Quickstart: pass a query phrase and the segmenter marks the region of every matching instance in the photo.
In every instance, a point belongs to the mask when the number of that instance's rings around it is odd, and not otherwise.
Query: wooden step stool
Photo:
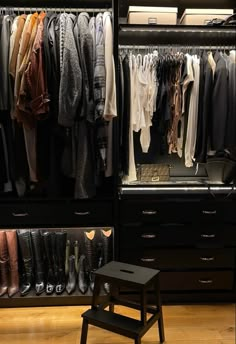
[[[141,339],[154,323],[158,320],[159,336],[161,344],[165,341],[164,332],[164,327],[159,287],[159,270],[158,270],[112,261],[101,268],[95,271],[95,281],[91,309],[82,314],[83,320],[80,344],[86,344],[87,340],[88,325],[90,324],[133,339],[135,344],[141,344]],[[123,305],[127,307],[140,310],[140,320],[136,320],[119,314],[114,313],[114,304]],[[140,303],[136,303],[122,299],[118,292],[120,287],[130,287],[140,293]],[[100,291],[104,283],[109,283],[111,288],[108,302],[99,305],[98,302]],[[147,306],[147,290],[150,286],[154,286],[155,302],[152,306]],[[152,314],[147,321],[147,313]],[[109,305],[109,310],[104,309]]]

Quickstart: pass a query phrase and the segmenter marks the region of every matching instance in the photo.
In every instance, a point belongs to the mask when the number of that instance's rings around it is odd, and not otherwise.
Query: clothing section
[[[205,163],[209,157],[225,156],[236,146],[236,101],[236,50],[217,50],[213,51],[206,49],[194,48],[192,52],[188,50],[184,52],[184,48],[161,48],[145,54],[140,53],[138,46],[129,52],[125,48],[120,49],[119,66],[119,87],[121,94],[120,101],[121,133],[120,138],[121,154],[123,158],[121,162],[122,175],[124,183],[137,181],[137,166],[138,162],[135,153],[138,144],[142,155],[151,151],[154,162],[163,161],[163,156],[177,155],[183,162],[185,167],[192,167],[199,163]],[[133,139],[138,132],[139,142]],[[159,148],[153,153],[153,144]]]
[[[64,229],[12,229],[0,231],[0,296],[8,295],[10,298],[19,293],[22,297],[30,294],[40,295],[43,293],[50,295],[55,294],[60,295],[64,293],[71,294],[76,292],[83,295],[93,291],[94,283],[94,271],[113,259],[113,232],[111,228],[97,228],[87,229],[77,228],[71,229],[70,230]],[[105,283],[103,293],[109,293],[109,285]]]
[[[20,197],[30,194],[42,196],[73,196],[77,198],[89,198],[96,195],[96,188],[101,185],[104,179],[113,175],[112,147],[113,135],[113,118],[117,116],[116,101],[116,84],[113,51],[113,35],[111,13],[108,11],[90,16],[87,12],[76,13],[39,12],[17,15],[10,10],[0,15],[0,161],[0,191],[5,192],[14,192]]]

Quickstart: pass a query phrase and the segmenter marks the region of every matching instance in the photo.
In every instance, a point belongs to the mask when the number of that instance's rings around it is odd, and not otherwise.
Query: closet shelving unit
[[[160,269],[162,298],[164,302],[207,302],[212,301],[223,302],[236,300],[236,285],[235,281],[236,271],[236,218],[235,214],[236,202],[236,190],[234,186],[200,184],[191,177],[191,182],[171,183],[164,185],[152,185],[137,183],[123,184],[119,181],[119,259],[125,262]],[[123,52],[130,52],[139,53],[161,48],[170,49],[175,47],[185,49],[191,48],[210,49],[236,49],[236,28],[228,26],[216,27],[204,26],[164,25],[143,25],[127,24],[128,6],[169,6],[178,7],[178,16],[181,16],[185,8],[234,8],[234,1],[194,1],[184,0],[154,1],[130,0],[120,2],[120,13],[118,43]],[[135,157],[141,159],[139,153]],[[124,295],[128,292],[123,290]]]
[[[65,228],[74,241],[76,238],[76,233],[78,230],[78,238],[82,238],[82,234],[84,230],[93,230],[107,229],[111,228],[113,232],[112,238],[113,254],[115,253],[114,242],[114,219],[115,213],[114,204],[114,200],[116,192],[115,183],[115,178],[111,176],[102,186],[93,199],[76,200],[71,196],[47,197],[35,196],[31,196],[19,198],[15,196],[0,194],[0,230],[4,230],[19,229],[23,228],[53,231],[59,231]],[[73,12],[78,13],[83,11],[87,11],[92,15],[99,12],[103,12],[109,10],[112,14],[113,27],[118,27],[117,23],[117,4],[115,0],[10,0],[4,1],[0,0],[0,8],[8,10],[13,10],[17,13],[28,13],[40,10],[62,12]],[[68,295],[66,291],[61,295],[52,294],[47,296],[45,292],[37,297],[33,289],[28,295],[23,297],[18,293],[11,298],[5,295],[0,298],[0,307],[44,306],[57,305],[67,305],[90,304],[92,294],[90,290],[84,296],[79,292],[77,285],[76,290],[73,294]],[[117,49],[114,44],[114,54]]]

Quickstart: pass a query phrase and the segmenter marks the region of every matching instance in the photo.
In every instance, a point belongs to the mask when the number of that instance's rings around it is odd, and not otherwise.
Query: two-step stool
[[[164,327],[159,285],[159,270],[157,270],[113,261],[95,271],[95,281],[91,308],[82,314],[83,320],[81,339],[80,344],[86,344],[87,340],[88,324],[134,339],[136,344],[141,344],[141,339],[144,335],[157,320],[158,324],[160,343],[165,342],[164,331]],[[140,310],[140,320],[135,319],[115,313],[114,312],[114,304],[123,305],[127,307]],[[136,303],[125,299],[121,299],[119,288],[127,287],[140,293],[140,303]],[[109,283],[111,289],[108,302],[99,305],[98,302],[100,291],[104,283]],[[155,300],[152,306],[147,306],[147,293],[151,286],[154,291]],[[152,314],[148,320],[147,313]],[[109,305],[109,310],[104,309]]]

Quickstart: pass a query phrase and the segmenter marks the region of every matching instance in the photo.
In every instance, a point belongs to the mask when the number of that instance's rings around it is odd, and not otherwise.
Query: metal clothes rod
[[[0,11],[4,11],[23,12],[35,12],[39,10],[39,9],[43,9],[47,11],[64,12],[85,12],[92,13],[96,12],[96,13],[100,12],[104,12],[107,11],[112,12],[112,9],[110,8],[83,8],[55,7],[40,6],[38,7],[0,7]]]
[[[236,45],[224,45],[220,44],[217,46],[209,46],[209,44],[205,46],[206,45],[187,45],[189,44],[183,45],[172,45],[174,44],[166,45],[159,44],[155,45],[119,45],[119,49],[128,49],[133,50],[131,49],[140,50],[156,50],[165,48],[168,49],[174,48],[187,49],[211,49],[213,50],[222,49],[222,48],[227,50],[236,49]]]

